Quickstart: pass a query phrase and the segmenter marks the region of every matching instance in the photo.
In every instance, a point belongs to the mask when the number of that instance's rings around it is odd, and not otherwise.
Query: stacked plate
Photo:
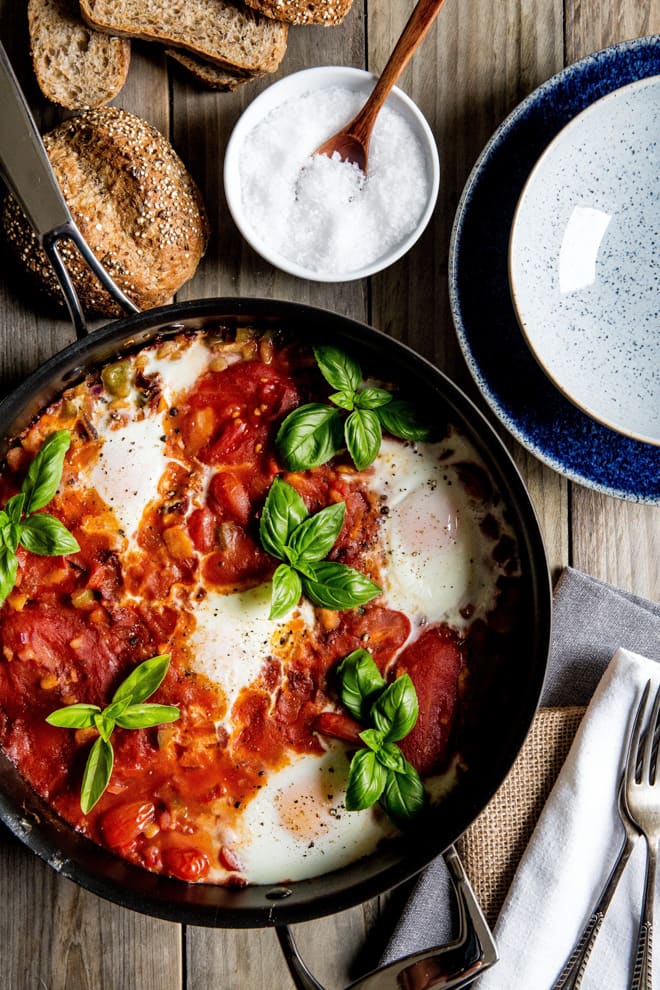
[[[481,154],[465,187],[455,220],[450,253],[450,282],[452,309],[461,347],[475,380],[494,412],[517,439],[545,463],[573,480],[604,493],[636,501],[660,502],[660,332],[658,268],[660,153],[660,36],[618,44],[571,65],[531,94],[502,124]]]

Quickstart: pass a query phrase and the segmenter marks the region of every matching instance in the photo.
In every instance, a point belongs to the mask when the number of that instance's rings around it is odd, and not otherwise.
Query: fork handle
[[[652,964],[653,946],[653,923],[657,854],[657,838],[650,842],[647,838],[648,854],[646,876],[642,914],[638,936],[631,990],[652,990],[653,980]]]
[[[611,871],[607,882],[570,956],[551,990],[579,990],[593,948],[612,898],[639,836],[631,832],[627,832],[625,841],[622,845],[616,861]]]

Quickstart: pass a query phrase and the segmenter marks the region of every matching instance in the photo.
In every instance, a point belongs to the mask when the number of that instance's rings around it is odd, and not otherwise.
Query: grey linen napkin
[[[547,676],[540,705],[558,707],[587,704],[615,651],[620,647],[660,661],[660,605],[616,588],[568,567],[562,574],[554,590],[554,608],[553,631]],[[439,857],[419,876],[390,937],[380,963],[384,964],[416,951],[445,943],[452,937],[454,926],[451,886],[443,858]]]

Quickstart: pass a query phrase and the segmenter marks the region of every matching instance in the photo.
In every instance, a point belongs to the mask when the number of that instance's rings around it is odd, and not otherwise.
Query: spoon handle
[[[416,5],[383,70],[369,98],[352,123],[347,133],[361,140],[367,140],[374,120],[394,85],[413,54],[421,43],[443,5],[444,0],[419,0]]]

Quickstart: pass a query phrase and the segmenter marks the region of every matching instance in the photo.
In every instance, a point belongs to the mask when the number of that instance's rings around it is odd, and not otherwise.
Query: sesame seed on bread
[[[126,295],[142,310],[167,303],[173,294],[193,275],[207,245],[208,224],[198,188],[167,139],[145,120],[115,107],[90,110],[68,120],[44,136],[44,144],[65,199],[78,226],[96,256]],[[3,213],[3,225],[8,242],[30,276],[49,297],[62,301],[62,294],[50,264],[16,201],[7,195]],[[60,251],[87,314],[118,315],[122,312],[91,273],[72,244],[62,240]]]
[[[123,86],[128,71],[130,59],[130,41],[124,38],[114,37],[94,30],[82,22],[78,0],[28,0],[27,13],[33,67],[39,86],[46,97],[53,102],[69,109],[78,109],[101,106],[111,101]]]
[[[170,0],[79,0],[83,18],[93,27],[110,33],[161,42],[167,46],[190,51],[193,55],[239,73],[272,72],[277,69],[286,51],[287,25],[261,15],[243,4],[232,3],[227,0],[198,0],[188,3],[174,3]]]
[[[296,25],[316,23],[328,26],[334,26],[341,23],[352,5],[352,0],[244,0],[248,5],[269,17]]]

